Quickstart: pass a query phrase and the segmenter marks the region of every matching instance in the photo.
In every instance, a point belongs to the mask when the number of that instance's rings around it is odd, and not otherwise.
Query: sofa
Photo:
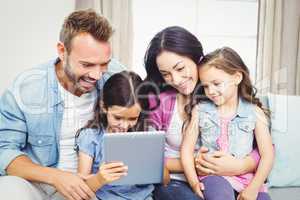
[[[300,187],[282,187],[274,188],[276,187],[273,187],[269,188],[269,193],[271,197],[272,200],[300,200]]]
[[[270,117],[271,127],[271,133],[274,145],[275,145],[275,160],[273,168],[268,178],[267,183],[269,187],[269,192],[272,200],[280,200],[284,199],[289,200],[300,200],[300,115],[300,96],[279,95],[269,94],[262,99],[264,104],[268,107],[271,113]]]

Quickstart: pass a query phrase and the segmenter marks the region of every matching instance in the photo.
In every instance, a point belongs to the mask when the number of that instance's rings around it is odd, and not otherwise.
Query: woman
[[[183,28],[174,26],[175,27],[169,27],[157,33],[151,41],[146,52],[144,59],[147,75],[146,80],[150,82],[158,85],[160,92],[159,99],[160,105],[156,103],[155,98],[150,97],[149,103],[151,107],[157,107],[149,116],[149,125],[153,129],[166,131],[165,162],[165,177],[170,173],[170,181],[167,186],[157,185],[154,192],[154,199],[173,200],[183,200],[181,199],[197,200],[201,199],[191,189],[186,181],[180,159],[180,148],[182,140],[182,126],[187,118],[185,107],[189,102],[193,91],[197,88],[198,80],[197,66],[203,57],[203,51],[202,46],[198,39],[192,34]],[[257,165],[259,157],[256,151],[249,156],[243,159],[237,159],[232,156],[219,151],[209,155],[207,154],[207,149],[201,147],[196,156],[196,167],[198,175],[207,175],[211,174],[222,175],[237,175],[249,172],[254,171]]]

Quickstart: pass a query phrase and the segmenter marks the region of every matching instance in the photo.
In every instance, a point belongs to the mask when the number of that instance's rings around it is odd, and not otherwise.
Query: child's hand
[[[111,163],[103,163],[99,168],[99,170],[96,175],[98,179],[102,184],[106,184],[110,183],[119,179],[123,176],[127,175],[127,173],[128,167],[123,164],[124,163],[118,162],[113,162]]]
[[[166,167],[165,165],[163,175],[163,185],[166,186],[169,184],[170,180],[170,176],[169,171]]]
[[[196,195],[197,195],[203,199],[204,199],[204,197],[202,191],[203,189],[204,191],[204,187],[203,183],[198,181],[199,182],[197,182],[193,184],[192,185],[192,189]]]
[[[250,188],[252,187],[248,187],[246,188],[242,191],[239,194],[237,200],[256,200],[258,195],[258,192],[260,192],[256,189]]]

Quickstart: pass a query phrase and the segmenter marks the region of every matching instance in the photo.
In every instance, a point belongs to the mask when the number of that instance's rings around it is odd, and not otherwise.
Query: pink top
[[[254,174],[252,173],[249,173],[245,174],[237,176],[223,176],[232,186],[237,192],[239,192],[245,189],[250,183],[254,176]],[[217,138],[217,143],[221,151],[228,152],[229,148],[228,129],[228,125],[231,120],[231,118],[221,118],[221,133],[218,139]],[[260,192],[267,192],[267,188],[266,185],[264,185],[260,188]]]
[[[149,124],[155,128],[157,130],[163,130],[167,132],[169,130],[170,126],[171,119],[174,111],[176,99],[176,91],[174,90],[169,90],[171,91],[167,91],[160,93],[159,97],[160,101],[159,105],[154,111],[150,112],[148,120]],[[179,152],[179,150],[175,149],[171,146],[171,148],[166,148],[165,151],[165,157],[168,158],[172,158],[177,154],[173,153],[177,151]],[[258,151],[256,147],[250,154],[250,156],[256,161],[257,167],[258,165],[260,160],[260,156]],[[155,95],[149,95],[149,103],[151,108],[156,106],[157,101],[156,103]],[[226,134],[227,136],[227,128],[225,128]]]

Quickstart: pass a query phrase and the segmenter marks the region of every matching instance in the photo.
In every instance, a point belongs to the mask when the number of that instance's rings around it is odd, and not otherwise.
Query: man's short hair
[[[81,10],[73,12],[66,18],[62,27],[60,34],[60,42],[62,42],[66,48],[67,52],[70,53],[71,51],[71,43],[73,38],[79,34],[83,33],[87,33],[92,35],[95,40],[107,42],[111,36],[113,32],[113,30],[108,20],[91,9],[86,9],[88,10]]]

